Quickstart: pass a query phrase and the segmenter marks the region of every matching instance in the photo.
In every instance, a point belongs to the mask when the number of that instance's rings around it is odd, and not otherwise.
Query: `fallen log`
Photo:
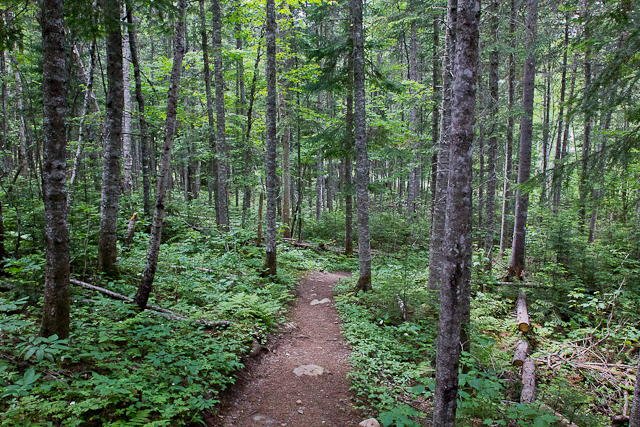
[[[529,315],[528,315],[526,299],[526,294],[524,291],[520,293],[516,302],[517,317],[518,327],[519,330],[525,333],[529,331],[530,329]]]
[[[524,340],[520,340],[517,344],[516,349],[513,356],[512,365],[518,367],[522,367],[528,355],[529,347],[528,342]]]
[[[535,362],[531,359],[527,358],[523,364],[522,377],[522,382],[523,386],[521,394],[521,403],[533,403],[535,396]]]
[[[153,305],[147,305],[146,310],[154,311],[162,314],[166,317],[173,320],[192,321],[202,324],[208,327],[228,327],[231,323],[228,321],[210,321],[202,319],[193,319],[184,317],[177,313],[161,307]],[[133,303],[134,302],[133,298],[128,297],[91,284],[74,279],[70,279],[70,283],[101,293],[110,297],[116,299]]]

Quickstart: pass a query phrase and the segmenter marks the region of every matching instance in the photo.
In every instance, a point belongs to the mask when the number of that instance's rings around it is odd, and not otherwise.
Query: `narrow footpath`
[[[332,273],[313,272],[303,279],[298,288],[298,298],[291,308],[290,323],[286,324],[284,335],[269,345],[257,361],[249,366],[240,377],[232,392],[224,400],[217,418],[217,425],[226,427],[288,426],[293,427],[341,427],[356,426],[363,419],[350,405],[350,382],[346,376],[349,369],[348,359],[350,352],[344,343],[340,331],[339,320],[331,293],[334,286],[341,278],[347,277],[349,273]]]

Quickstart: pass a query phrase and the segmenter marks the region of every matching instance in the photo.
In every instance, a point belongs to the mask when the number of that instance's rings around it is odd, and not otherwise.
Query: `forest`
[[[259,426],[619,426],[640,427],[640,80],[640,2],[633,0],[305,0],[72,0],[1,0],[0,11],[0,426]],[[307,380],[311,391],[339,381],[351,390],[340,400],[325,396],[335,414],[321,420],[305,397],[292,404],[292,419],[270,415],[244,422],[229,414],[230,396],[243,395],[250,374],[291,356],[286,343],[312,341],[297,319],[340,330],[319,338],[327,358],[341,361],[332,345],[349,355],[345,372],[321,367]],[[300,372],[281,378],[282,390],[261,390],[261,398],[293,396]],[[321,301],[321,277],[334,277]]]

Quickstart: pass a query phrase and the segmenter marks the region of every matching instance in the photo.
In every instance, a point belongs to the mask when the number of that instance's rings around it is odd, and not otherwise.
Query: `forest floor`
[[[230,427],[281,426],[294,427],[338,427],[357,426],[362,419],[360,415],[351,405],[350,381],[346,375],[350,368],[348,360],[350,353],[341,336],[339,318],[333,304],[332,289],[341,278],[348,277],[350,273],[336,273],[312,272],[299,283],[297,300],[293,303],[290,312],[290,322],[284,325],[282,335],[268,342],[260,357],[248,362],[232,389],[224,398],[217,417],[210,425]]]

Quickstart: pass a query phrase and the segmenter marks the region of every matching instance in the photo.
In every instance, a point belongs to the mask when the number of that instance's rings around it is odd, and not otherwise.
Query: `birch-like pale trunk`
[[[120,0],[104,0],[103,8],[108,30],[106,40],[108,93],[105,111],[105,132],[101,196],[100,223],[98,250],[98,269],[112,276],[119,274],[116,263],[117,255],[117,225],[121,177],[122,127],[122,115],[124,104],[123,68],[122,43],[120,20]]]
[[[444,264],[440,296],[440,308],[436,360],[433,427],[455,427],[458,386],[458,375],[461,346],[461,338],[466,341],[469,335],[460,329],[466,329],[469,315],[472,254],[472,160],[477,78],[479,58],[478,49],[480,14],[480,0],[459,0],[457,8],[456,46],[452,90],[453,97],[451,108],[451,143],[450,172],[448,182],[444,253]],[[462,342],[463,346],[468,349],[468,342]]]
[[[438,289],[442,283],[443,251],[443,246],[445,227],[446,205],[446,193],[448,185],[449,167],[451,109],[452,91],[453,61],[456,43],[457,0],[448,0],[447,9],[447,25],[444,51],[442,81],[442,111],[438,153],[435,197],[433,201],[433,220],[431,227],[428,288],[433,290]]]
[[[178,0],[178,8],[180,16],[176,23],[176,29],[174,47],[174,54],[167,103],[167,109],[164,133],[164,141],[161,158],[161,162],[158,174],[157,192],[154,213],[152,221],[149,245],[143,276],[134,300],[140,309],[145,309],[151,292],[157,264],[162,233],[163,221],[165,209],[166,192],[171,172],[171,157],[176,125],[178,97],[183,58],[185,53],[184,38],[186,24],[185,20],[187,4],[186,0]]]
[[[521,134],[519,152],[518,182],[519,186],[530,179],[533,129],[533,114],[536,56],[535,52],[538,6],[538,0],[527,0],[526,33],[526,51],[527,55],[524,68],[523,85],[523,114],[521,120]],[[529,201],[529,194],[518,188],[516,192],[516,206],[514,230],[509,275],[521,279],[523,270],[525,266],[525,249],[526,229]]]
[[[60,339],[68,338],[70,321],[69,261],[70,257],[66,185],[66,145],[67,145],[65,120],[66,116],[66,63],[63,0],[43,0],[42,5],[42,22],[43,74],[42,88],[43,92],[43,135],[44,139],[43,190],[45,217],[45,251],[46,255],[44,305],[41,335],[47,337],[57,334]]]

